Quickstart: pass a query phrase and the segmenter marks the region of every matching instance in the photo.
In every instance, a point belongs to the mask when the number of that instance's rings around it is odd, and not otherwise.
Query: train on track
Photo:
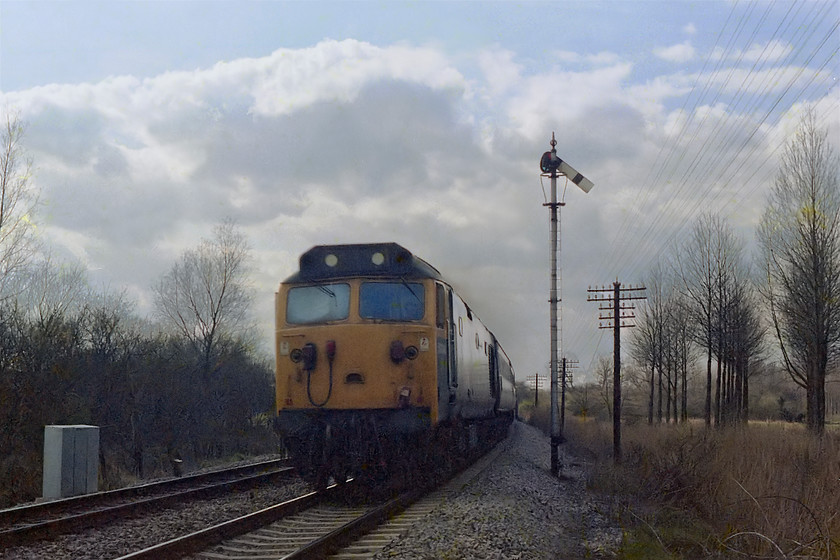
[[[320,488],[331,478],[341,483],[350,476],[381,480],[447,461],[505,433],[517,410],[514,373],[510,360],[495,337],[434,267],[396,243],[317,245],[301,255],[299,270],[280,284],[276,297],[276,425],[302,477]]]

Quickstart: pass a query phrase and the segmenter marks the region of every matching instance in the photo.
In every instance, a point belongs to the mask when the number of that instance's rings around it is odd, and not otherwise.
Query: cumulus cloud
[[[676,63],[684,63],[693,59],[696,53],[695,49],[688,40],[682,43],[663,48],[654,49],[654,55],[663,60]]]
[[[481,69],[488,87],[491,92],[496,95],[515,87],[516,82],[520,79],[521,66],[515,62],[515,53],[511,51],[499,48],[481,52],[478,56],[478,63]]]
[[[519,133],[527,137],[540,133],[546,122],[570,122],[578,120],[581,115],[596,111],[602,106],[616,102],[623,102],[623,84],[632,71],[632,64],[624,63],[586,71],[560,71],[528,77],[519,86],[517,95],[512,96],[507,106],[507,113]],[[589,134],[586,130],[574,130],[572,134]]]
[[[782,61],[792,53],[793,49],[793,45],[788,42],[775,39],[764,43],[755,43],[745,49],[725,49],[721,47],[716,47],[711,55],[711,59],[716,61],[723,60],[747,63],[751,64],[757,62],[770,63]]]
[[[592,66],[597,66],[612,65],[618,63],[621,59],[618,54],[606,51],[593,54],[584,54],[576,52],[559,50],[553,53],[554,58],[560,63],[579,64],[588,64]]]
[[[639,82],[633,64],[610,53],[556,53],[555,67],[531,72],[516,53],[495,47],[453,58],[437,48],[400,45],[385,47],[349,40],[325,41],[308,48],[278,50],[263,57],[237,59],[189,72],[171,72],[143,79],[123,75],[92,84],[64,84],[0,94],[0,105],[17,107],[29,125],[27,144],[37,166],[37,182],[43,190],[44,210],[37,220],[44,238],[82,260],[101,284],[129,289],[144,307],[149,288],[186,248],[194,246],[218,221],[231,216],[249,236],[255,257],[258,317],[270,341],[272,296],[278,282],[293,272],[299,254],[315,244],[396,240],[434,264],[463,291],[478,314],[495,330],[522,374],[544,369],[542,329],[547,323],[547,218],[538,162],[554,130],[560,156],[596,183],[589,196],[568,185],[568,206],[563,219],[567,316],[588,318],[595,313],[575,291],[586,284],[609,280],[619,271],[596,263],[621,222],[645,223],[644,178],[663,148],[676,142],[678,127],[702,117],[667,109],[668,103],[685,95],[696,76],[676,74]],[[694,54],[689,42],[662,50],[665,59],[680,63]],[[716,119],[729,108],[712,105],[705,118]],[[658,244],[635,251],[634,256],[656,255]],[[667,186],[657,185],[650,197],[667,197]],[[698,186],[689,193],[696,200],[705,192]],[[468,67],[481,72],[467,79]]]

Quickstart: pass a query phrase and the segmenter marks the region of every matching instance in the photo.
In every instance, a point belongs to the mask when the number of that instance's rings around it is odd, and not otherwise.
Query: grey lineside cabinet
[[[98,485],[99,427],[86,425],[45,425],[44,438],[43,486],[43,498],[48,499],[56,499],[96,492]]]

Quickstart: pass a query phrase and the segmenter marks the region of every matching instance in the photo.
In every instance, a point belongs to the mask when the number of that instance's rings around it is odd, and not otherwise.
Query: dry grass
[[[840,559],[840,434],[831,430],[823,438],[812,438],[798,425],[754,423],[745,428],[707,431],[702,424],[649,426],[645,425],[624,426],[622,433],[624,457],[621,465],[614,465],[611,457],[612,441],[611,425],[567,419],[566,434],[570,445],[592,458],[596,465],[590,482],[592,486],[611,493],[628,508],[624,510],[631,517],[642,518],[667,555],[662,557],[813,558]],[[705,526],[710,533],[704,538],[697,530]]]

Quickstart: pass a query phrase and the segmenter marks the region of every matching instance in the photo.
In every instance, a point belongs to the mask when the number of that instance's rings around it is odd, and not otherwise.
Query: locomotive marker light
[[[551,283],[549,300],[550,304],[550,335],[551,345],[550,370],[551,402],[550,406],[551,426],[551,466],[552,474],[557,475],[559,471],[558,454],[558,446],[563,440],[557,412],[558,400],[558,279],[557,268],[558,252],[558,208],[565,205],[564,201],[557,203],[557,177],[562,175],[566,177],[586,193],[590,191],[594,184],[557,156],[555,136],[552,132],[551,150],[542,155],[540,165],[543,176],[548,176],[551,180],[551,202],[543,205],[549,207],[550,213],[550,265]],[[565,389],[565,374],[562,382]]]

